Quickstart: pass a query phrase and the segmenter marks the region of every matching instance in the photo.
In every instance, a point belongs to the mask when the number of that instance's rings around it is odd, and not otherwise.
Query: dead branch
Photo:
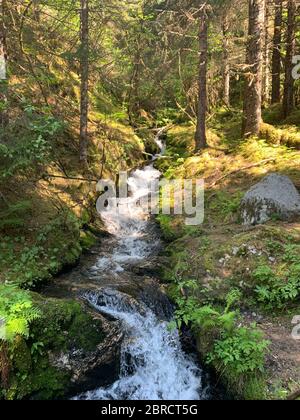
[[[61,179],[72,180],[86,182],[98,183],[99,180],[91,178],[77,177],[66,176],[50,174],[45,174],[45,178],[56,178]]]

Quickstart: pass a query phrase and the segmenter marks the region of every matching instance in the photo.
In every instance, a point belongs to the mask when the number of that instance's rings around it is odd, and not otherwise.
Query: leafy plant
[[[4,144],[0,145],[0,159],[1,171],[0,180],[8,178],[25,171],[32,171],[35,167],[38,171],[40,166],[46,164],[51,160],[51,153],[53,145],[53,139],[62,132],[64,125],[61,121],[48,114],[41,114],[33,105],[25,103],[23,107],[24,111],[24,115],[22,119],[15,121],[15,125],[20,125],[17,134],[13,129],[8,127],[2,137],[7,139]]]
[[[235,288],[236,289],[233,289],[227,294],[226,299],[226,305],[225,312],[227,313],[232,307],[234,305],[240,302],[242,298],[242,292],[239,290]]]
[[[255,292],[257,296],[257,300],[264,305],[267,309],[278,308],[280,309],[284,307],[289,303],[297,299],[300,294],[300,263],[293,263],[281,275],[275,274],[271,268],[267,266],[258,267],[254,273],[254,277],[258,283],[255,288]],[[288,248],[288,251],[283,258],[291,262],[296,262],[299,260],[299,256],[289,252],[295,248]]]
[[[179,329],[183,323],[187,325],[191,323],[195,327],[199,327],[206,330],[229,331],[233,329],[236,318],[236,312],[229,312],[230,307],[240,296],[237,290],[228,295],[227,300],[227,308],[223,313],[208,305],[202,306],[196,298],[190,295],[198,290],[198,283],[194,280],[183,280],[177,283],[177,294],[176,303],[178,307],[176,313],[176,317]],[[187,296],[183,296],[182,292],[184,289]]]
[[[1,321],[0,328],[0,339],[9,342],[13,342],[16,336],[19,335],[28,338],[29,336],[29,329],[30,323],[40,317],[40,312],[34,306],[29,292],[17,288],[16,286],[8,284],[2,284],[0,287],[0,317]]]
[[[289,263],[296,264],[300,264],[300,246],[298,245],[293,244],[289,244],[284,247],[284,252],[283,261]]]
[[[260,266],[254,271],[253,276],[256,281],[260,283],[267,283],[273,279],[274,278],[274,274],[272,269],[270,266],[264,265],[262,266]]]
[[[253,326],[250,328],[245,328],[245,327],[237,329],[234,334],[230,334],[224,333],[221,340],[218,340],[215,344],[213,350],[209,355],[207,359],[208,363],[217,363],[221,369],[227,369],[234,374],[243,374],[252,373],[255,371],[263,371],[265,359],[265,355],[269,345],[269,341],[263,340],[263,334]]]

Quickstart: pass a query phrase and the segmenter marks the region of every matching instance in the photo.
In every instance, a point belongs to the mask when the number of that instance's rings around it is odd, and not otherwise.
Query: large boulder
[[[285,221],[290,221],[300,216],[300,195],[296,188],[290,179],[286,176],[274,173],[266,177],[260,182],[251,188],[246,194],[241,203],[241,218],[244,225],[253,225],[262,224],[270,220],[275,217]]]

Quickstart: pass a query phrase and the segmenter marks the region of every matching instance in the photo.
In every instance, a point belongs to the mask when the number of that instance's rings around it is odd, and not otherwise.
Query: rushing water
[[[206,393],[202,385],[202,372],[192,358],[184,353],[181,346],[178,331],[171,331],[166,320],[162,320],[148,307],[143,303],[139,303],[120,292],[110,289],[103,292],[88,292],[85,297],[98,311],[111,316],[121,321],[124,330],[125,338],[122,348],[120,374],[120,379],[107,389],[102,388],[79,395],[76,399],[103,400],[197,400],[206,398]],[[150,188],[150,182],[160,177],[160,173],[151,164],[140,170],[136,170],[128,180],[130,198],[121,203],[125,207],[120,215],[115,208],[106,208],[101,215],[107,229],[114,237],[114,245],[111,252],[100,256],[96,264],[91,270],[96,275],[100,274],[114,276],[122,275],[129,268],[154,255],[159,246],[159,239],[147,210],[141,206],[136,206],[136,202],[143,196],[148,195]],[[157,141],[163,153],[164,147],[158,137]]]

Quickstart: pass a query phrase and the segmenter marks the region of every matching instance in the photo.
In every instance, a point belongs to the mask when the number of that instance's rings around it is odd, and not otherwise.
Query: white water
[[[197,400],[205,398],[205,392],[202,388],[201,379],[201,372],[193,360],[184,353],[181,347],[178,331],[169,331],[167,323],[160,321],[150,309],[137,303],[128,302],[121,293],[109,290],[100,294],[92,292],[85,297],[99,311],[108,314],[121,321],[125,332],[125,338],[122,350],[120,379],[107,389],[96,389],[80,396],[76,399],[101,400]],[[135,206],[136,201],[141,197],[149,194],[150,186],[145,185],[145,181],[149,182],[160,177],[160,173],[154,169],[153,165],[149,165],[142,170],[136,170],[128,180],[131,197],[122,204],[127,207],[121,216],[114,210],[108,208],[102,212],[101,216],[104,221],[109,232],[114,235],[116,243],[111,253],[107,253],[99,258],[92,270],[97,273],[105,273],[109,275],[121,275],[128,265],[134,265],[154,254],[159,244],[159,239],[153,235],[151,219],[145,208]],[[158,143],[162,150],[164,145]]]
[[[160,178],[160,172],[155,169],[152,164],[141,170],[136,170],[128,179],[128,184],[129,198],[119,200],[118,208],[115,204],[107,207],[101,213],[101,217],[105,224],[107,229],[117,240],[117,245],[110,256],[106,255],[99,258],[96,264],[92,269],[95,272],[105,269],[116,272],[123,272],[125,264],[133,264],[143,260],[152,254],[159,244],[159,239],[149,234],[149,217],[148,206],[142,205],[136,205],[144,197],[148,197],[152,182]]]
[[[101,296],[101,305],[97,303],[99,297],[95,293],[87,296],[88,300],[100,311],[108,314],[122,321],[125,333],[125,339],[122,350],[120,379],[107,389],[99,389],[82,395],[77,399],[98,400],[196,400],[203,399],[205,394],[201,392],[201,372],[192,360],[183,353],[177,331],[169,331],[167,323],[159,321],[153,313],[147,308],[133,307],[124,302],[122,295],[117,292],[108,292],[105,297]]]

